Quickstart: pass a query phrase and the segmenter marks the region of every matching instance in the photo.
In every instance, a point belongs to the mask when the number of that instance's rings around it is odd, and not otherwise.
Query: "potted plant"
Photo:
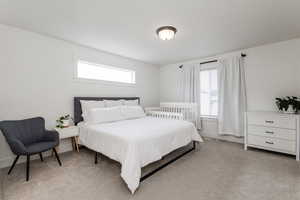
[[[70,122],[72,119],[70,115],[69,114],[67,115],[61,116],[60,118],[56,120],[57,124],[56,127],[59,128],[65,128],[69,126],[70,126]]]
[[[293,96],[288,96],[284,98],[276,98],[276,104],[279,110],[284,113],[288,113],[292,114],[297,113],[300,108],[300,102],[297,97]]]

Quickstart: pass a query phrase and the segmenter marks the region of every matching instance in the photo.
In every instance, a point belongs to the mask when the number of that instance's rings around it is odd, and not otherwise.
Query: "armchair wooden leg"
[[[57,152],[59,152],[59,146],[55,147],[54,147]],[[51,157],[54,155],[54,150],[52,148]]]
[[[62,166],[62,164],[57,153],[56,149],[54,148],[53,147],[53,152],[54,152],[57,160],[60,166]]]
[[[17,155],[13,163],[8,172],[9,175],[17,162],[19,158],[19,155]]]
[[[39,153],[40,159],[43,163],[44,160],[42,154],[43,153]]]
[[[26,181],[29,181],[29,176],[30,162],[30,155],[27,155],[27,159],[26,170]]]

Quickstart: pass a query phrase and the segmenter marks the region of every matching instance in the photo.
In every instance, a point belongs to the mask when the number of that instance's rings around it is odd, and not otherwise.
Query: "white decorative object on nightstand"
[[[298,162],[299,160],[299,115],[293,114],[284,114],[276,112],[246,112],[245,129],[245,150],[247,150],[247,147],[253,147],[268,150],[290,154],[295,155]]]
[[[60,139],[70,138],[72,139],[72,143],[73,149],[78,151],[79,153],[78,138],[79,134],[79,130],[77,126],[69,126],[71,127],[61,128],[55,128],[55,129],[59,134]]]

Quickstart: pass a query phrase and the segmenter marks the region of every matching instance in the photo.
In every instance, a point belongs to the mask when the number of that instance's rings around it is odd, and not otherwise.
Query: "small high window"
[[[92,63],[80,60],[79,60],[77,64],[77,78],[83,79],[96,80],[106,81],[123,83],[134,84],[135,84],[135,71],[131,70],[124,69],[101,64]]]

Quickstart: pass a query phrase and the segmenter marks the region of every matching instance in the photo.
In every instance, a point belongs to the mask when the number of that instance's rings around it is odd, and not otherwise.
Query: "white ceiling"
[[[0,23],[11,25],[56,37],[101,50],[150,63],[161,65],[199,57],[203,57],[258,45],[300,37],[300,0],[294,0],[105,0],[0,0]],[[160,41],[155,34],[156,29],[163,25],[174,25],[178,30],[175,41]]]

